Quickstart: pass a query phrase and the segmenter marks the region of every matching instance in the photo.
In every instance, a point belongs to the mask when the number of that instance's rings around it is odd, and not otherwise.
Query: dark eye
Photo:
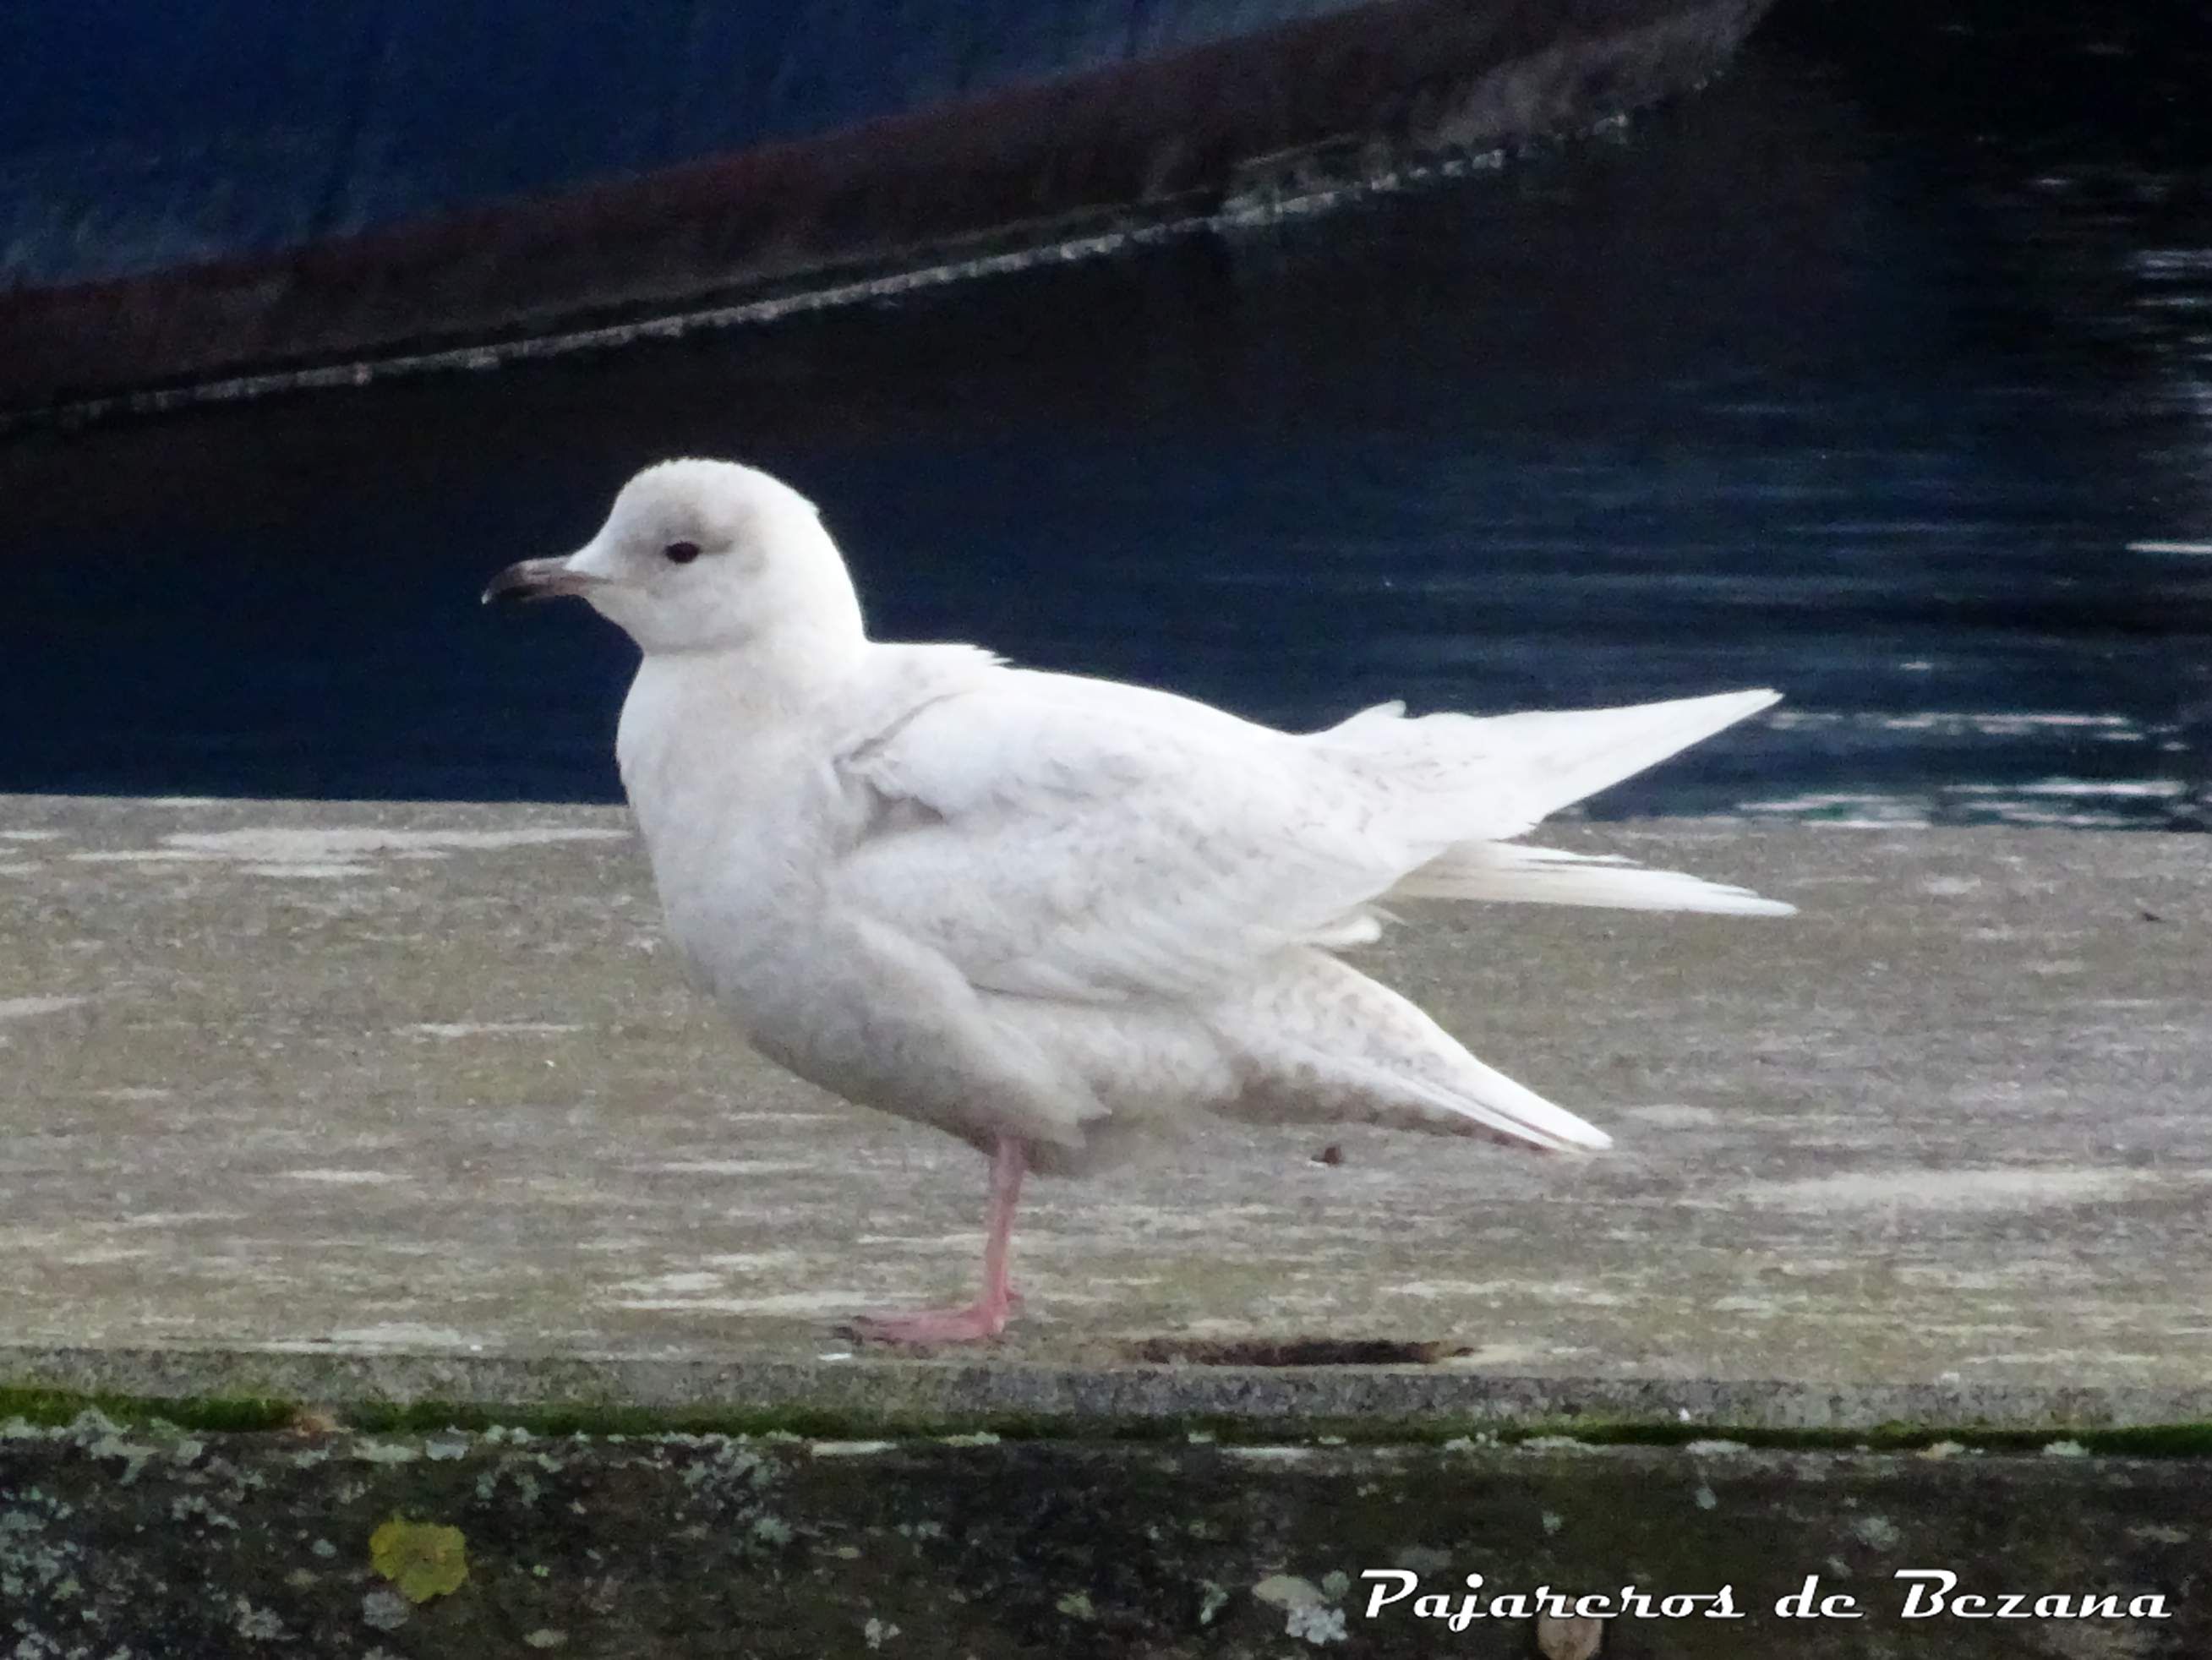
[[[697,544],[689,541],[676,541],[666,545],[664,550],[665,557],[672,563],[687,564],[698,558],[702,550]]]

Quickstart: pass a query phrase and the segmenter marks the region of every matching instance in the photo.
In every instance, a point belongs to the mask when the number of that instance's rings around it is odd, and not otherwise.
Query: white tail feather
[[[1768,899],[1741,887],[1714,883],[1683,873],[1645,868],[1617,858],[1601,858],[1519,844],[1470,842],[1454,848],[1413,871],[1391,890],[1387,897],[1540,903],[1739,915],[1784,916],[1796,914],[1793,905]]]

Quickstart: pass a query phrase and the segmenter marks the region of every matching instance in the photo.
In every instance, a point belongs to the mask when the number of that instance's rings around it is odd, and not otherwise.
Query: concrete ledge
[[[2187,1596],[2203,1560],[2203,1466],[2183,1460],[1779,1453],[1711,1440],[1671,1450],[1534,1444],[1382,1447],[767,1438],[673,1434],[550,1438],[516,1430],[361,1436],[304,1424],[282,1434],[125,1428],[89,1413],[59,1428],[0,1427],[0,1589],[16,1656],[445,1655],[730,1656],[1285,1656],[1318,1648],[1361,1655],[1589,1653],[1559,1640],[1539,1651],[1531,1593],[1728,1596],[1680,1618],[1630,1614],[1606,1632],[1607,1659],[1845,1655],[2146,1657],[2203,1654],[2212,1624]],[[1956,1593],[2092,1602],[2104,1613],[2022,1621],[1901,1617],[1912,1584],[1899,1571],[1957,1574]],[[1482,1620],[1459,1634],[1404,1602],[1368,1616],[1371,1570],[1399,1569],[1457,1605],[1479,1574]],[[1812,1575],[1863,1618],[1783,1619],[1775,1608]]]
[[[1536,1653],[1525,1610],[1451,1632],[1399,1608],[1364,1619],[1360,1571],[1398,1566],[1445,1590],[1733,1590],[1747,1618],[1616,1620],[1604,1657],[2200,1656],[2212,1647],[2199,1584],[2212,1358],[2203,1104],[2212,1091],[2203,946],[2212,904],[2196,838],[1702,825],[1569,826],[1555,840],[1747,882],[1806,908],[1788,924],[1507,911],[1425,914],[1376,964],[1502,1067],[1614,1128],[1620,1152],[1576,1164],[1371,1132],[1212,1132],[1149,1170],[1040,1190],[1016,1245],[1030,1305],[1010,1340],[974,1357],[895,1360],[854,1352],[836,1323],[856,1305],[951,1292],[973,1273],[981,1169],[964,1147],[831,1103],[744,1055],[663,960],[642,869],[618,812],[571,808],[0,800],[0,1651],[30,1659],[301,1654],[1086,1656]],[[1955,1572],[1965,1595],[2164,1600],[2160,1614],[1903,1620],[1905,1569]],[[1813,1573],[1868,1617],[1782,1621],[1773,1603]]]
[[[1434,1365],[1079,1367],[989,1359],[784,1361],[757,1358],[471,1357],[355,1353],[0,1347],[0,1414],[12,1390],[136,1402],[182,1421],[246,1402],[364,1422],[430,1421],[444,1412],[473,1421],[540,1423],[550,1419],[594,1429],[698,1426],[856,1435],[964,1432],[1173,1439],[1194,1430],[1222,1435],[1321,1434],[1363,1442],[1443,1440],[1461,1436],[1567,1434],[1594,1442],[1662,1442],[1747,1435],[1778,1445],[1922,1445],[1949,1439],[2008,1446],[2071,1438],[2108,1450],[2180,1450],[2212,1455],[2212,1389],[2120,1389],[2071,1384],[1820,1384],[1788,1382],[1510,1377],[1446,1362]]]

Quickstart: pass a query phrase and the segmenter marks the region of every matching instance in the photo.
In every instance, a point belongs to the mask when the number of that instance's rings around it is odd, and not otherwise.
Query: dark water
[[[0,447],[0,790],[371,796],[606,798],[628,648],[585,614],[485,614],[474,595],[498,565],[579,544],[630,470],[672,452],[742,455],[785,473],[825,505],[884,636],[976,638],[1030,663],[1167,684],[1278,722],[1314,725],[1384,696],[1474,709],[1622,701],[1772,683],[1785,708],[1605,798],[1597,810],[2158,825],[2194,823],[2212,751],[2212,31],[2197,9],[2053,8],[2043,23],[1999,3],[1867,9],[1787,0],[1736,73],[1701,96],[1571,150],[1316,219],[1205,236],[1115,262],[1036,271],[904,302],[623,355],[222,410]]]

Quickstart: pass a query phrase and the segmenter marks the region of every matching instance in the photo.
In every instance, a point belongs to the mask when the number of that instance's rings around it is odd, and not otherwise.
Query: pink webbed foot
[[[868,1341],[908,1345],[927,1345],[981,1341],[1000,1336],[1007,1323],[1010,1309],[978,1303],[959,1308],[863,1315],[854,1318],[848,1327],[854,1337]]]
[[[852,1320],[846,1329],[861,1341],[915,1346],[982,1341],[1000,1336],[1022,1298],[1010,1281],[1009,1251],[1014,1213],[1027,1160],[1026,1146],[1017,1138],[1001,1137],[994,1147],[984,1256],[983,1289],[975,1303],[960,1308],[863,1315]]]

